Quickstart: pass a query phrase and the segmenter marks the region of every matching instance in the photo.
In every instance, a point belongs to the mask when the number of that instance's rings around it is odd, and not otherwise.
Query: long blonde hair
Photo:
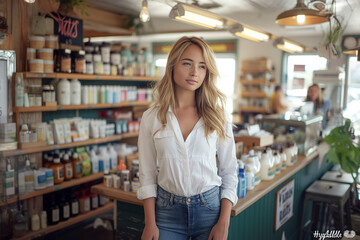
[[[173,76],[173,70],[175,66],[180,60],[180,58],[184,51],[191,45],[195,45],[201,48],[207,69],[205,78],[203,83],[195,92],[195,98],[198,114],[202,117],[205,124],[205,134],[207,138],[215,129],[221,141],[225,139],[226,135],[226,131],[225,127],[226,123],[225,106],[226,96],[216,88],[215,83],[219,75],[214,57],[214,53],[208,44],[202,39],[195,37],[182,37],[174,44],[169,54],[167,63],[165,73],[161,81],[156,84],[154,89],[155,105],[159,106],[159,109],[157,117],[162,124],[162,127],[158,131],[164,128],[167,123],[166,114],[170,106],[173,111],[175,110],[175,92]]]

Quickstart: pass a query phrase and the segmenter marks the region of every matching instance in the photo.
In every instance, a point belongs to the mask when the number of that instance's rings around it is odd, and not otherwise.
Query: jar
[[[103,74],[104,70],[103,72],[103,63],[101,62],[94,62],[94,74]]]
[[[121,57],[120,52],[114,51],[112,51],[110,57],[110,61],[112,65],[119,65],[121,62]]]
[[[101,57],[103,62],[109,63],[110,61],[110,45],[111,44],[107,43],[104,42],[101,47]]]
[[[115,76],[118,75],[118,66],[113,64],[111,64],[110,69],[111,75]]]
[[[94,74],[94,68],[92,60],[91,62],[90,62],[86,61],[86,74]]]
[[[86,66],[85,57],[85,51],[81,50],[80,50],[77,55],[75,59],[75,72],[78,73],[85,73]]]
[[[111,71],[110,70],[110,64],[108,63],[103,63],[103,74],[106,75],[110,75]]]
[[[49,101],[54,102],[56,101],[56,98],[55,89],[53,85],[50,85],[50,90],[51,100]]]
[[[40,59],[33,59],[29,60],[29,68],[30,72],[43,73],[44,71],[44,60]]]
[[[70,98],[71,100],[71,104],[74,105],[80,105],[81,103],[81,83],[77,80],[79,79],[72,79],[70,83],[71,94]]]
[[[89,52],[90,53],[94,51],[94,47],[93,43],[89,42],[86,42],[85,44],[85,48],[84,46],[86,52],[88,53]]]
[[[121,189],[125,190],[124,189],[124,186],[125,182],[129,181],[130,173],[130,171],[126,169],[127,170],[122,170],[121,173],[121,178],[120,176],[121,180]]]
[[[36,49],[32,48],[27,48],[27,60],[36,59]]]
[[[61,72],[63,72],[70,73],[71,71],[71,50],[69,49],[65,49],[62,51],[61,58]]]
[[[47,35],[49,36],[45,36],[45,46],[46,48],[57,49],[58,45],[57,47],[58,43],[57,45],[58,41],[58,36],[54,35]]]
[[[48,60],[53,60],[53,49],[49,48],[43,48],[38,50],[38,57],[39,59]]]
[[[86,52],[85,57],[86,62],[92,62],[93,60],[93,56],[92,52]]]
[[[54,71],[54,61],[52,60],[44,60],[44,72],[47,73],[53,73]]]
[[[30,42],[29,44],[30,48],[40,49],[45,47],[45,37],[43,36],[32,36],[29,38]]]
[[[93,55],[93,59],[92,59],[94,63],[101,62],[101,56],[100,52],[93,52],[92,57]]]

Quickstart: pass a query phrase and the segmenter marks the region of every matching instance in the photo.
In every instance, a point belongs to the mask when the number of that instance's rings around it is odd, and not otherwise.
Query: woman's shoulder
[[[153,105],[144,112],[142,118],[147,118],[151,117],[149,118],[156,116],[159,110],[159,106],[157,105]]]

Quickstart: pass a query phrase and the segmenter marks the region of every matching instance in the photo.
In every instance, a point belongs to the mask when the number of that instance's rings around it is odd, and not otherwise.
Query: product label
[[[85,71],[85,60],[76,60],[75,67],[75,72],[80,73],[84,73]]]
[[[34,176],[32,175],[25,175],[25,182],[28,183],[33,183],[34,181]]]
[[[44,174],[40,174],[42,175],[38,175],[37,179],[38,183],[38,185],[41,185],[45,183],[46,181],[46,175]]]
[[[97,196],[93,196],[91,199],[91,205],[92,209],[98,208],[98,197]]]
[[[64,207],[63,205],[63,218],[66,219],[70,217],[70,206],[69,205],[65,205]]]
[[[84,211],[89,211],[90,209],[90,198],[88,198],[84,200]]]
[[[64,177],[64,168],[63,167],[59,167],[57,168],[58,174],[58,179],[63,179]]]
[[[65,177],[68,178],[72,178],[73,176],[73,170],[72,165],[71,163],[67,163],[66,165],[65,163]]]
[[[54,221],[54,223],[59,221],[59,209],[53,209],[52,212],[52,218],[51,219],[53,223]]]
[[[70,58],[65,58],[61,59],[61,72],[70,72],[71,64]]]
[[[13,171],[11,172],[5,172],[5,179],[4,186],[6,195],[9,196],[15,194],[14,177],[14,173]]]
[[[273,171],[269,171],[268,174],[269,177],[274,175],[275,173],[274,169]]]
[[[74,201],[71,205],[72,216],[73,215],[77,215],[79,212],[79,203],[77,200],[75,203]]]
[[[48,170],[45,172],[46,178],[46,182],[48,183],[52,183],[54,179],[53,172],[53,170]]]
[[[76,173],[77,175],[82,173],[81,162],[76,162]]]

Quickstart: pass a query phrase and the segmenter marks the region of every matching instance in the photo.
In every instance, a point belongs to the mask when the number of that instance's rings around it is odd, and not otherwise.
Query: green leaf
[[[332,162],[334,164],[340,164],[340,160],[335,150],[335,148],[330,148],[330,149],[327,154],[327,160],[328,162]]]

